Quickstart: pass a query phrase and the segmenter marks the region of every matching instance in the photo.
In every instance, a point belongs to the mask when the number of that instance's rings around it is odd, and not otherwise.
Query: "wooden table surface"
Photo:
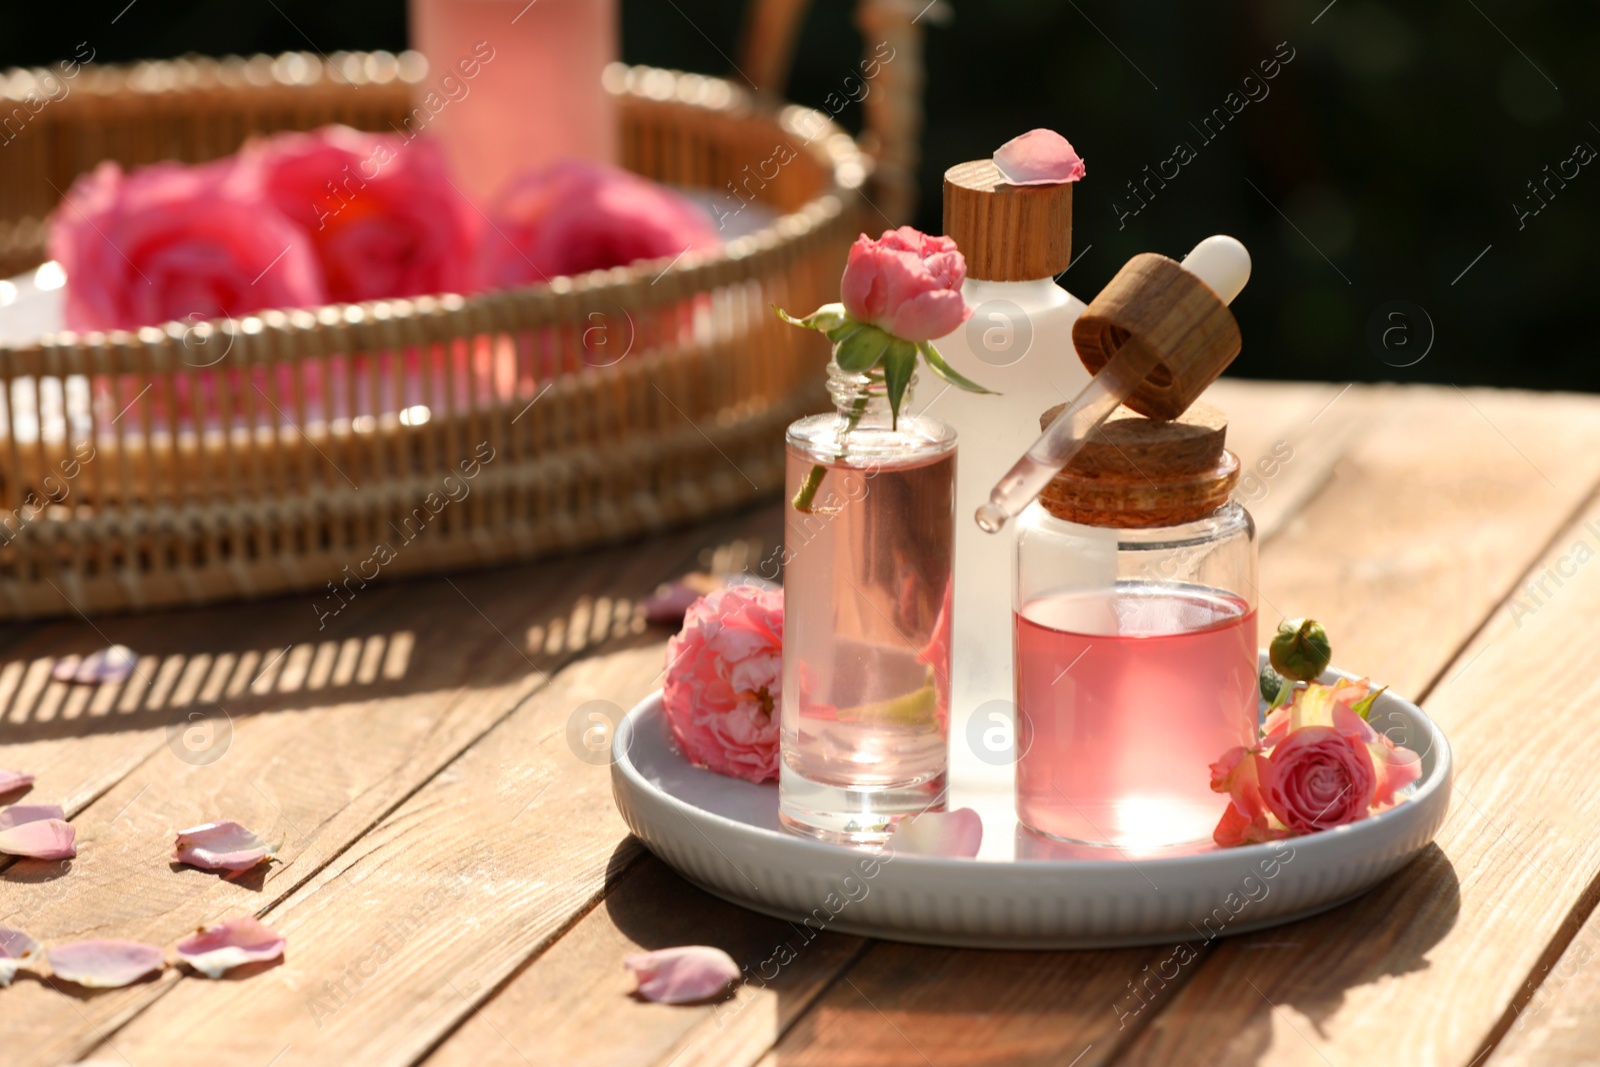
[[[720,1006],[670,1007],[634,1001],[620,958],[633,949],[709,942],[753,966],[797,934],[787,924],[728,905],[683,882],[629,837],[611,801],[608,767],[580,759],[567,734],[592,700],[626,708],[659,684],[666,632],[645,629],[633,607],[662,580],[692,569],[752,569],[777,546],[779,505],[644,543],[533,565],[369,587],[319,631],[310,597],[129,617],[0,628],[0,765],[39,776],[28,801],[63,803],[78,831],[79,857],[71,862],[14,861],[0,871],[0,921],[48,942],[110,936],[170,945],[203,921],[253,912],[289,938],[284,963],[213,982],[170,970],[137,986],[91,995],[26,973],[0,995],[0,1063],[21,1067],[94,1059],[140,1067],[186,1064],[670,1065],[1251,1064],[1578,1064],[1600,1055],[1600,917],[1591,917],[1600,887],[1600,677],[1594,620],[1600,613],[1600,398],[1464,389],[1222,383],[1208,397],[1231,414],[1230,442],[1247,465],[1276,455],[1242,490],[1261,528],[1262,624],[1311,613],[1333,634],[1336,659],[1419,701],[1450,735],[1457,761],[1454,809],[1433,847],[1367,896],[1313,919],[1218,941],[1165,986],[1144,980],[1172,948],[1030,953],[945,950],[826,934],[807,944],[767,987],[746,986]],[[277,863],[233,880],[167,863],[175,829],[221,817],[287,837]],[[53,662],[118,641],[142,653],[139,674],[120,686],[72,687],[48,679]]]

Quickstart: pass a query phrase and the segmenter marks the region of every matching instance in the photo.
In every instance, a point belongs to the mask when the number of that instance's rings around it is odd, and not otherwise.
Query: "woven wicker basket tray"
[[[618,97],[623,164],[661,182],[719,192],[782,142],[797,153],[756,195],[772,221],[713,254],[638,265],[513,291],[270,312],[231,321],[74,336],[70,333],[0,351],[0,618],[127,610],[283,592],[570,551],[699,519],[782,489],[782,428],[819,404],[823,339],[779,324],[770,307],[810,308],[833,298],[847,246],[864,224],[861,190],[872,161],[817,111],[758,103],[724,80],[645,68],[611,68],[606,87]],[[23,270],[42,259],[42,218],[74,175],[104,157],[135,164],[161,158],[203,160],[233,151],[249,133],[338,122],[381,131],[407,114],[418,65],[406,56],[295,56],[81,69],[71,94],[42,110],[0,158],[0,269]]]

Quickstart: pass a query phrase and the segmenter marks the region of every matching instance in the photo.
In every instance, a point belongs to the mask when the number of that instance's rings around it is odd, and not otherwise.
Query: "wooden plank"
[[[164,1064],[267,1063],[290,1047],[303,1063],[412,1064],[476,1008],[524,962],[570,928],[640,854],[610,800],[609,767],[577,758],[567,739],[567,724],[577,710],[598,698],[626,706],[654,686],[662,659],[658,638],[643,637],[643,647],[585,659],[573,664],[280,905],[267,910],[266,920],[289,938],[286,964],[237,983],[186,979],[112,1037],[102,1054]]]
[[[1593,674],[1570,669],[1593,658],[1590,622],[1600,604],[1600,580],[1585,569],[1546,587],[1536,607],[1523,586],[1600,550],[1600,505],[1591,499],[1576,523],[1564,526],[1474,641],[1446,669],[1425,706],[1448,732],[1456,759],[1456,805],[1435,846],[1414,865],[1366,897],[1316,919],[1224,944],[1128,1051],[1127,1063],[1208,1062],[1245,1058],[1308,1064],[1365,1062],[1380,1047],[1386,1061],[1467,1064],[1481,1057],[1515,1019],[1515,1004],[1576,927],[1571,917],[1592,908],[1600,851],[1591,829],[1600,813],[1600,787],[1590,771],[1600,752],[1593,730],[1573,729],[1569,714],[1525,715],[1517,710],[1551,706],[1551,678],[1562,678],[1559,706],[1585,714],[1600,692]],[[1516,397],[1470,399],[1553,480],[1581,481],[1554,414],[1563,400],[1512,411]],[[1409,596],[1433,616],[1415,624],[1432,628],[1477,606],[1461,595],[1482,586],[1469,581],[1427,596],[1413,587]],[[1499,539],[1521,526],[1526,514],[1508,487],[1483,496],[1497,503]],[[1593,413],[1564,423],[1593,432],[1600,422]],[[1529,473],[1530,484],[1545,485],[1539,472]]]
[[[0,671],[0,766],[31,773],[38,779],[27,799],[60,804],[71,817],[116,782],[151,751],[149,746],[130,745],[110,734],[133,727],[131,713],[143,704],[168,647],[132,619],[99,620],[97,630],[77,617],[7,630],[14,636],[4,642]],[[51,668],[65,656],[84,656],[111,643],[124,643],[141,651],[139,674],[125,682],[94,687],[76,686],[50,680]],[[77,745],[64,747],[54,741],[72,732],[79,737]],[[165,721],[152,716],[147,722]]]
[[[300,645],[271,667],[268,697],[230,702],[233,735],[225,757],[207,766],[187,763],[168,750],[165,728],[132,737],[153,754],[76,819],[81,852],[67,876],[49,879],[36,861],[19,864],[0,882],[0,914],[24,914],[29,931],[46,942],[89,936],[119,936],[170,944],[187,930],[222,913],[261,912],[302,884],[539,687],[549,673],[600,642],[633,633],[632,603],[668,575],[692,564],[707,538],[777,525],[769,511],[669,537],[646,552],[633,547],[526,568],[362,591],[346,611],[336,640]],[[20,1050],[13,1063],[54,1063],[82,1051],[175,984],[171,973],[159,981],[75,1003],[43,983],[20,983],[5,993],[9,1009],[0,1023],[0,1043]],[[220,816],[287,835],[279,866],[232,881],[166,864],[173,830]],[[232,618],[233,631],[200,647],[255,647],[304,632],[311,613],[302,602],[279,601],[255,610],[264,620],[216,608],[200,613],[218,631]],[[409,650],[400,661],[367,652],[374,636]],[[62,738],[53,743],[71,748],[80,739]]]
[[[1378,410],[1370,398],[1372,388],[1348,383],[1286,387],[1281,384],[1224,378],[1215,383],[1204,399],[1229,414],[1228,446],[1240,459],[1241,475],[1233,496],[1251,512],[1262,546],[1275,537],[1287,521],[1325,486],[1339,460],[1370,425]]]
[[[866,944],[861,938],[801,931],[787,923],[728,905],[685,882],[652,856],[647,857],[606,893],[605,900],[450,1036],[425,1062],[430,1067],[520,1067],[526,1059],[579,1067],[661,1062],[684,1066],[730,1063],[729,1051],[745,1062],[758,1058]],[[726,1000],[707,1006],[650,1005],[628,997],[632,987],[620,963],[629,952],[687,944],[711,944],[728,952],[751,979]]]
[[[1596,958],[1600,943],[1600,913],[1590,912],[1586,921],[1580,919],[1585,908],[1593,909],[1596,893],[1593,885],[1590,894],[1574,908],[1566,927],[1583,923],[1574,936],[1568,928],[1559,932],[1519,989],[1510,1014],[1502,1015],[1498,1029],[1489,1035],[1488,1042],[1499,1036],[1499,1044],[1484,1063],[1491,1067],[1540,1067],[1594,1064],[1600,1044],[1600,981],[1596,977]]]
[[[1264,629],[1281,610],[1324,618],[1335,638],[1336,661],[1368,669],[1403,692],[1421,690],[1456,653],[1545,542],[1564,525],[1600,474],[1600,459],[1582,444],[1594,434],[1600,407],[1589,399],[1409,390],[1373,390],[1370,432],[1331,468],[1333,476],[1262,552]],[[1191,1044],[1188,1035],[1224,1006],[1211,1001],[1166,1029],[1163,1007],[1187,996],[1186,985],[1213,968],[1205,958],[1173,968],[1175,948],[1020,956],[875,944],[777,1044],[774,1061],[791,1064],[1070,1063],[1083,1067],[1110,1062],[1152,1018],[1171,1043],[1160,1046],[1177,1063],[1234,1062],[1232,1046]],[[1319,947],[1295,953],[1311,970],[1362,957],[1348,929],[1328,930],[1326,942],[1313,941],[1304,922],[1225,948],[1252,965],[1274,955],[1278,941],[1299,941]],[[1370,921],[1388,937],[1367,943],[1405,944],[1388,895],[1370,898]],[[1379,892],[1428,894],[1432,859],[1424,858]],[[1430,1010],[1421,1001],[1404,1014],[1373,1004],[1368,1013],[1413,1026]],[[1235,1031],[1251,1007],[1229,986]],[[1344,1049],[1336,1064],[1365,1062],[1364,1054]],[[912,981],[911,975],[941,975],[937,984]],[[1556,484],[1547,483],[1529,462],[1547,470]],[[1132,1059],[1153,1058],[1146,1042]],[[1475,970],[1464,961],[1456,969],[1466,977]],[[1435,1062],[1419,1052],[1411,1062]]]

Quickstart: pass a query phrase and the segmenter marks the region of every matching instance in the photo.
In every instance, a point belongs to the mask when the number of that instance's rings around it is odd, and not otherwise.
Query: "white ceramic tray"
[[[631,711],[614,734],[612,775],[615,800],[627,824],[649,849],[693,883],[731,902],[817,929],[940,945],[1006,948],[1087,948],[1205,940],[1254,930],[1315,914],[1360,895],[1426,848],[1445,820],[1451,792],[1451,755],[1445,735],[1417,706],[1386,691],[1376,702],[1369,719],[1376,729],[1421,754],[1424,772],[1404,803],[1361,822],[1276,844],[1222,849],[1209,845],[1146,854],[1056,845],[1016,825],[1008,777],[964,758],[958,731],[952,753],[950,807],[973,807],[982,817],[985,841],[976,859],[900,854],[876,863],[871,853],[797,837],[779,829],[777,785],[748,783],[693,767],[677,753],[656,692]],[[1324,682],[1347,674],[1330,669]]]

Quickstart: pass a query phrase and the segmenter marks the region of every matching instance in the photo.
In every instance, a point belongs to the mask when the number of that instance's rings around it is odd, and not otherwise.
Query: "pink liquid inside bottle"
[[[617,58],[617,2],[610,0],[410,0],[412,46],[426,55],[430,72],[413,94],[422,114],[413,113],[406,129],[421,128],[443,140],[458,183],[481,204],[486,204],[516,175],[567,157],[614,163],[617,155],[617,122],[611,99],[600,82],[605,66]]]
[[[863,397],[868,405],[858,428],[843,431],[841,416],[818,415],[793,424],[788,432],[784,556],[785,619],[781,725],[780,818],[794,832],[844,843],[880,843],[902,816],[942,807],[947,789],[950,642],[956,449],[953,431],[935,420],[902,414],[893,430],[879,384]],[[793,506],[794,495],[810,481],[816,494],[804,510]],[[838,373],[835,384],[855,378]]]
[[[1208,765],[1234,746],[1251,744],[1257,731],[1256,613],[1243,599],[1202,586],[1120,580],[1111,588],[1038,596],[1023,603],[1015,616],[1019,723],[1016,791],[1019,820],[1035,831],[1072,842],[1142,849],[1207,840],[1229,799],[1210,790]]]

